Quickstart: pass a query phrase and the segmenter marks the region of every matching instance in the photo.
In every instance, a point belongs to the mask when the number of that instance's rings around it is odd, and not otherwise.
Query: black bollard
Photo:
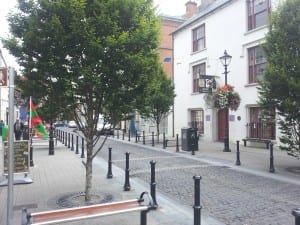
[[[84,139],[82,136],[82,145],[81,158],[85,158],[84,151]]]
[[[136,135],[135,139],[135,143],[139,142],[138,141],[138,131],[136,129],[136,133],[135,137]]]
[[[107,178],[110,179],[113,177],[112,170],[112,157],[111,153],[112,149],[110,146],[108,149],[109,150],[108,161],[108,169]]]
[[[67,146],[67,136],[68,136],[66,131],[65,134],[65,146]]]
[[[180,135],[176,134],[176,152],[179,152],[179,136]]]
[[[155,172],[155,167],[156,161],[152,160],[151,162],[150,160],[151,168],[151,178],[150,189],[151,195],[153,202],[153,207],[155,210],[158,206],[156,199],[156,189]]]
[[[274,163],[273,148],[273,143],[270,143],[270,167],[269,171],[270,173],[274,173],[275,171],[274,167]]]
[[[152,146],[154,146],[154,132],[152,132]]]
[[[74,135],[72,132],[71,137],[71,151],[74,151]]]
[[[194,211],[194,225],[201,225],[201,207],[202,209],[200,202],[200,184],[201,176],[194,176],[194,190],[194,207],[193,205]]]
[[[128,152],[125,153],[126,157],[126,161],[125,172],[125,178],[124,191],[129,191],[131,188],[129,178],[129,157],[130,153]]]
[[[123,129],[122,136],[122,140],[126,139],[125,138],[125,129]]]
[[[61,137],[62,135],[61,141],[63,145],[64,143],[64,133],[65,132],[61,131]]]
[[[235,141],[237,142],[237,149],[236,158],[237,156],[236,161],[236,165],[241,165],[240,158],[239,144],[239,141]]]
[[[58,137],[58,133],[56,131],[55,133],[55,146],[57,146]]]
[[[30,156],[30,167],[33,167],[34,166],[33,159],[33,150],[32,139],[31,137],[30,144],[30,154],[29,152]]]
[[[79,154],[79,150],[78,139],[80,137],[76,136],[76,149],[75,154]]]
[[[119,128],[117,131],[117,139],[119,139]]]
[[[131,136],[130,132],[130,128],[128,131],[128,140],[130,143],[130,134]]]
[[[300,208],[297,208],[293,210],[292,213],[292,214],[295,218],[295,225],[300,225]]]
[[[53,127],[51,122],[50,126],[49,141],[49,153],[47,154],[51,155],[54,155],[54,147],[53,132]]]
[[[163,133],[163,149],[166,149],[166,142],[165,133]]]
[[[145,145],[145,131],[143,131],[143,145]]]
[[[68,148],[70,148],[70,133],[68,133]]]

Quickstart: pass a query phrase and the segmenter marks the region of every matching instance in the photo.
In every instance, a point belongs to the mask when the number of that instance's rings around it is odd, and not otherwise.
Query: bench
[[[140,223],[142,225],[147,225],[147,212],[152,209],[154,209],[154,204],[151,196],[147,192],[143,192],[138,199],[127,200],[123,201],[86,206],[55,210],[47,211],[42,212],[28,213],[26,208],[22,209],[22,225],[42,225],[68,222],[99,217],[107,216],[124,213],[139,211],[141,212]],[[144,199],[146,193],[148,197],[148,204],[145,204]]]
[[[264,143],[266,144],[266,149],[269,149],[269,146],[271,142],[272,141],[268,139],[254,138],[246,138],[242,139],[244,143],[245,148],[247,145],[247,141],[251,142],[255,142]]]

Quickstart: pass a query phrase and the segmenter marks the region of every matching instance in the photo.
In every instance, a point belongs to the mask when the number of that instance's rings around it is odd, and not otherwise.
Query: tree
[[[75,120],[86,140],[87,150],[85,166],[86,171],[85,194],[86,201],[91,201],[92,177],[92,161],[101,148],[93,151],[93,147],[99,139],[96,128],[99,114],[103,114],[110,103],[110,98],[115,95],[119,96],[124,101],[121,106],[115,105],[116,109],[122,111],[122,105],[134,106],[136,97],[143,94],[148,83],[152,80],[153,72],[152,65],[158,62],[159,21],[155,14],[152,0],[59,0],[55,1],[41,0],[32,1],[24,0],[18,0],[18,7],[19,11],[9,16],[9,21],[11,37],[4,40],[4,44],[17,59],[20,65],[24,68],[22,72],[25,77],[36,79],[34,85],[41,86],[45,93],[40,99],[46,103],[49,96],[55,94],[65,99],[58,104],[66,103],[65,109],[73,112]],[[27,79],[26,85],[30,85],[31,79]]]
[[[155,77],[152,81],[148,88],[145,96],[142,96],[141,101],[139,105],[141,106],[139,112],[143,118],[148,118],[156,124],[157,134],[157,141],[159,142],[160,129],[159,127],[162,121],[167,117],[172,105],[173,105],[175,96],[173,82],[169,79],[168,79],[161,66],[162,65],[157,65],[158,69],[157,68],[157,73]],[[143,100],[143,104],[141,103]]]
[[[260,94],[259,101],[262,107],[266,109],[273,107],[277,110],[279,116],[278,120],[280,129],[282,134],[280,138],[281,143],[279,147],[290,155],[300,159],[300,26],[300,0],[286,0],[277,10],[272,16],[270,24],[270,30],[266,37],[266,41],[263,45],[267,58],[268,64],[266,68],[263,80],[260,82],[259,93]]]

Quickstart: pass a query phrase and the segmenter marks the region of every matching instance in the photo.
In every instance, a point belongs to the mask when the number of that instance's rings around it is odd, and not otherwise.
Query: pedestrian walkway
[[[19,185],[14,185],[14,224],[21,225],[21,209],[25,207],[31,212],[35,212],[55,209],[59,208],[58,199],[64,199],[74,193],[79,193],[84,191],[85,178],[85,169],[83,163],[84,159],[80,158],[80,154],[76,154],[58,141],[54,155],[49,155],[47,141],[36,141],[34,145],[33,167],[31,167],[29,177],[33,179],[33,184]],[[226,165],[234,169],[272,178],[294,183],[300,185],[300,174],[298,169],[300,166],[300,161],[275,148],[274,151],[274,161],[275,173],[269,173],[269,151],[265,149],[240,146],[240,166],[235,166],[236,158],[236,147],[234,144],[230,145],[232,152],[222,152],[223,143],[199,141],[199,151],[196,151],[194,155],[187,151],[176,152],[174,148],[163,149],[158,145],[153,147],[115,138],[110,138],[124,144],[135,145],[157,151],[167,151],[187,157],[211,163]],[[138,198],[141,192],[146,191],[150,192],[150,180],[148,184],[136,178],[130,178],[132,189],[129,191],[123,191],[124,179],[124,171],[113,165],[113,173],[114,177],[111,179],[106,179],[107,169],[107,162],[100,158],[95,158],[93,170],[93,193],[99,197],[99,202],[104,201],[115,201]],[[157,192],[157,200],[159,204],[158,209],[148,213],[148,225],[193,225],[193,209],[188,207],[182,206],[173,200]],[[114,216],[69,223],[79,225],[79,224],[98,225],[100,220],[102,225],[111,224],[134,225],[139,225],[139,213],[129,213]],[[7,192],[7,187],[0,187],[0,224],[6,224]],[[220,222],[211,217],[202,217],[202,225],[222,225]],[[80,203],[80,194],[75,197]],[[3,149],[1,148],[0,154],[3,155]],[[1,160],[0,168],[3,168]]]
[[[29,212],[35,212],[55,209],[59,208],[57,201],[61,196],[65,197],[72,193],[79,193],[84,191],[85,175],[85,169],[80,156],[59,142],[55,148],[55,154],[49,156],[47,142],[39,141],[34,144],[34,158],[33,156],[34,165],[30,170],[29,177],[33,179],[33,184],[19,185],[14,185],[14,224],[21,225],[21,208],[27,208]],[[138,198],[141,192],[146,191],[150,192],[150,185],[134,178],[130,178],[132,189],[129,191],[123,191],[124,179],[124,170],[113,166],[114,176],[111,180],[106,178],[107,170],[107,162],[100,158],[95,158],[93,170],[93,193],[104,200],[117,201]],[[148,225],[189,225],[193,224],[193,209],[180,206],[170,199],[157,192],[157,199],[159,203],[158,209],[148,213]],[[140,217],[139,213],[129,213],[118,215],[68,223],[79,225],[79,224],[98,225],[100,220],[102,225],[111,224],[134,225],[140,224]],[[6,224],[7,202],[7,187],[0,187],[0,224]],[[207,225],[218,225],[220,224],[212,218],[202,218],[202,224]],[[3,153],[1,148],[0,154]]]

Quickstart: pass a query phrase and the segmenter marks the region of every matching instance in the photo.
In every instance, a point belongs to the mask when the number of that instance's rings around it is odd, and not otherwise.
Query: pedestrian
[[[14,128],[15,140],[20,140],[21,136],[22,133],[24,128],[24,124],[17,119],[14,125]]]
[[[5,124],[4,123],[2,119],[0,122],[0,136],[2,136],[2,128],[3,128]]]

